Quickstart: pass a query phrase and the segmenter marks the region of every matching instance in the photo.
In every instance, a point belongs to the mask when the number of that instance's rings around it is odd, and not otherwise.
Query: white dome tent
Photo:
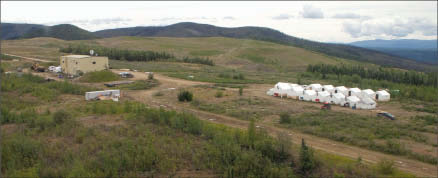
[[[291,89],[291,85],[290,87],[289,83],[278,82],[274,87],[274,96],[281,96],[279,97],[287,96],[287,91]]]
[[[358,108],[361,109],[375,109],[377,105],[377,103],[372,99],[368,97],[364,97],[358,104]]]
[[[287,96],[294,99],[297,99],[298,97],[303,95],[304,88],[300,86],[294,86],[291,88],[292,89],[288,91],[288,95]]]
[[[319,84],[310,84],[309,87],[308,85],[306,89],[311,90],[318,91],[322,91],[322,86]]]
[[[376,95],[376,94],[373,90],[369,89],[364,89],[366,90],[362,90],[362,98],[368,97],[372,99],[374,99]]]
[[[334,92],[335,88],[334,89],[333,85],[325,85],[322,87],[322,91],[326,91],[330,93]]]
[[[303,100],[308,101],[314,101],[316,98],[316,92],[313,90],[304,90]]]
[[[329,102],[330,100],[330,96],[331,94],[327,91],[320,91],[322,92],[317,92],[317,95],[315,101],[317,102],[321,102],[321,103],[325,102]]]
[[[383,90],[378,91],[376,92],[376,96],[375,97],[377,101],[389,101],[390,99],[390,95],[387,91]]]
[[[334,93],[336,94],[332,94],[332,96],[328,102],[335,104],[341,105],[340,104],[344,102],[345,102],[345,95],[344,95],[341,93]]]
[[[344,95],[345,96],[349,95],[348,94],[348,89],[344,86],[337,86],[339,87],[335,87],[334,93],[340,93]]]
[[[362,91],[358,88],[350,88],[348,91],[348,95],[346,96],[354,96],[361,97],[361,95]]]
[[[346,100],[349,104],[350,107],[353,108],[357,108],[359,103],[361,100],[356,96],[348,96]]]

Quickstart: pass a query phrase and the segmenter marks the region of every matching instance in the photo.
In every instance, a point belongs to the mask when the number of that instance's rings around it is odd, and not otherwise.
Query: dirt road
[[[395,166],[401,170],[412,173],[420,177],[437,177],[437,166],[406,158],[399,156],[389,155],[369,150],[322,138],[314,136],[276,127],[271,124],[261,123],[255,123],[260,127],[266,129],[271,135],[275,136],[281,132],[287,132],[294,143],[299,144],[301,139],[304,138],[309,145],[316,149],[331,153],[348,157],[355,159],[360,156],[365,162],[372,163],[376,163],[383,159],[395,160]],[[197,85],[209,85],[209,83],[185,80],[163,76],[155,73],[154,77],[162,84],[160,86],[149,90],[141,91],[125,91],[125,97],[127,98],[145,103],[153,107],[162,107],[175,110],[193,113],[201,119],[216,123],[218,123],[237,128],[244,129],[248,128],[249,122],[226,116],[207,112],[189,108],[183,104],[176,102],[158,102],[154,100],[153,94],[159,91],[172,90]],[[140,72],[132,72],[135,76],[133,80],[147,79],[147,74]],[[122,72],[118,70],[112,70],[115,72]]]
[[[54,62],[52,61],[41,59],[33,58],[21,56],[11,54],[3,53],[4,54],[10,56],[17,57],[29,60],[41,62]]]

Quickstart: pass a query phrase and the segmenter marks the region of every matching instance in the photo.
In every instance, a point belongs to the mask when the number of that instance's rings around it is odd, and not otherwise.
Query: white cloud
[[[334,15],[333,14],[332,18],[337,19],[359,19],[366,20],[373,19],[369,16],[365,16],[354,13],[338,13]]]
[[[277,20],[287,20],[294,17],[294,16],[287,14],[280,14],[280,15],[272,17],[272,19]]]
[[[111,18],[93,19],[90,20],[86,19],[80,19],[64,21],[56,21],[43,23],[43,24],[48,25],[67,24],[78,24],[87,26],[92,25],[98,25],[96,26],[103,25],[120,24],[125,23],[131,21],[131,19],[126,18],[115,17],[117,18]]]
[[[411,18],[407,19],[395,18],[393,19],[377,19],[365,21],[357,22],[347,22],[343,23],[343,31],[355,38],[364,37],[372,37],[379,38],[392,37],[396,38],[405,37],[416,32],[419,32],[426,36],[437,36],[437,25],[432,22],[427,20],[423,18]]]
[[[301,14],[303,18],[307,18],[316,19],[324,18],[324,15],[321,9],[319,8],[317,8],[311,5],[305,5],[304,4],[303,9],[300,14]]]
[[[237,19],[231,16],[227,16],[222,18],[225,20],[235,20]]]

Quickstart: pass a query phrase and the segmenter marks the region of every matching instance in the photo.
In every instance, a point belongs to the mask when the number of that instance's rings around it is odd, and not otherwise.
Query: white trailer
[[[120,98],[120,90],[106,90],[102,91],[96,91],[86,92],[85,97],[86,100],[94,100],[98,98],[99,97],[104,96],[113,98]],[[114,100],[116,99],[112,99]]]

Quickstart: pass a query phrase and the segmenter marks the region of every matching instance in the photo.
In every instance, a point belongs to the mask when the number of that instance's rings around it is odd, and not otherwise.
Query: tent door
[[[376,100],[380,99],[379,98],[379,94],[376,94]]]
[[[337,90],[335,90],[335,93],[337,93]]]
[[[349,90],[348,95],[351,96],[351,91],[350,92]]]

